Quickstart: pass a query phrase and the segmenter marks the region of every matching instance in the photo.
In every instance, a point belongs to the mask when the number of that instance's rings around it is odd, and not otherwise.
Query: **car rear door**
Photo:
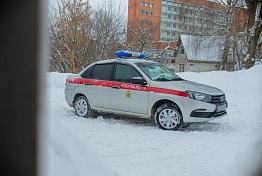
[[[132,65],[128,64],[116,63],[114,78],[112,83],[111,94],[111,106],[113,110],[128,112],[140,114],[147,114],[148,100],[149,93],[148,90],[149,90],[148,86],[145,86],[137,84],[133,84],[132,82],[132,78],[135,77],[142,77],[142,76]]]
[[[111,79],[112,75],[111,77],[113,67],[113,63],[107,63],[103,64],[95,64],[90,72],[90,75],[87,75],[87,80],[86,78],[84,82],[85,84],[85,90],[89,101],[93,106],[101,108],[110,109],[110,91],[112,82]]]

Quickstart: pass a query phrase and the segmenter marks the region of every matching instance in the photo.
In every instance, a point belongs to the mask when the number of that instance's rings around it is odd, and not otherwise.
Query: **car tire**
[[[89,103],[86,97],[84,96],[79,96],[79,98],[78,96],[74,102],[75,114],[81,117],[83,117],[87,118],[92,116],[93,115],[93,111],[90,107]]]
[[[193,124],[191,123],[182,123],[181,128],[187,128],[191,125]]]
[[[178,106],[172,103],[164,103],[156,109],[154,117],[155,122],[159,128],[163,129],[164,130],[177,130],[181,125],[183,121],[182,118],[182,116],[179,110]]]

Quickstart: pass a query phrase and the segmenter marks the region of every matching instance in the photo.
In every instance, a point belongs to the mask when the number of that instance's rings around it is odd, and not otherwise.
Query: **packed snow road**
[[[65,80],[68,74],[52,73],[48,73],[47,92],[47,101],[52,112],[48,112],[47,153],[47,175],[89,175],[84,171],[90,169],[94,170],[90,175],[104,175],[127,176],[141,175],[142,176],[213,176],[250,175],[256,167],[259,159],[258,155],[262,148],[259,138],[261,134],[262,116],[262,96],[261,92],[262,82],[262,64],[248,70],[232,72],[179,73],[179,76],[185,79],[217,87],[223,90],[226,94],[229,105],[227,116],[210,122],[194,124],[187,128],[176,131],[167,131],[161,130],[153,123],[148,120],[127,117],[101,116],[97,118],[81,118],[75,115],[73,109],[67,105],[64,99],[64,90]],[[90,148],[82,147],[80,155],[73,155],[67,154],[80,152],[78,147],[63,146],[59,140],[63,141],[63,133],[70,142],[71,138],[77,136],[77,144],[86,143]],[[89,165],[93,161],[88,161],[84,163],[83,157],[88,157],[95,162],[97,162],[94,158],[98,157],[98,167],[96,170]],[[81,160],[81,168],[73,158],[74,156]],[[62,133],[53,124],[55,120],[59,128],[63,128],[64,132]],[[59,134],[59,137],[53,137],[54,133]],[[95,156],[91,153],[96,152]],[[60,164],[56,163],[58,160]]]

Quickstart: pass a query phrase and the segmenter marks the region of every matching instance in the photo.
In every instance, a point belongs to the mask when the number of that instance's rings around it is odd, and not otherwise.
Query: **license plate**
[[[218,112],[226,110],[226,104],[222,105],[217,106],[216,111]]]

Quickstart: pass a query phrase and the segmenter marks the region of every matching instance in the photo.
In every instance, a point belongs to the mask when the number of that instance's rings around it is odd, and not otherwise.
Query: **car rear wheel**
[[[93,111],[92,110],[90,107],[90,106],[86,97],[84,96],[81,96],[77,97],[77,98],[74,103],[75,113],[77,115],[81,117],[89,117],[91,116]]]
[[[165,103],[158,107],[155,113],[155,122],[159,127],[160,128],[164,130],[176,130],[181,126],[182,122],[182,116],[180,112],[178,107],[175,104],[171,103]]]

